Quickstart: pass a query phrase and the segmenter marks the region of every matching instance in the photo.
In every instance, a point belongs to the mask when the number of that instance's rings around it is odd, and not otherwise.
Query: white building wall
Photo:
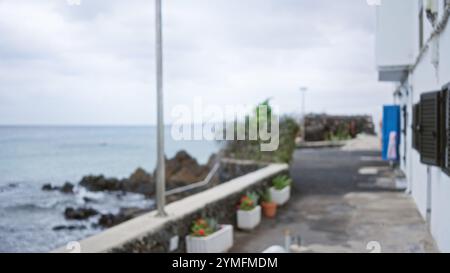
[[[437,168],[433,168],[432,175],[432,206],[431,227],[431,231],[438,245],[440,250],[446,252],[450,252],[450,212],[449,210],[450,206],[450,202],[449,198],[450,194],[450,178],[446,174],[442,172]]]
[[[411,95],[411,105],[408,107],[411,112],[412,105],[420,101],[420,95],[425,92],[437,90],[438,83],[436,80],[436,75],[435,70],[431,63],[430,51],[427,51],[423,57],[422,60],[415,70],[410,75],[411,88],[413,91]],[[427,166],[420,163],[420,154],[410,146],[409,151],[413,154],[412,161],[412,176],[408,179],[412,179],[413,187],[412,195],[416,202],[419,210],[424,219],[427,219],[427,205],[429,192],[428,191],[428,177]]]
[[[416,203],[420,213],[428,223],[432,234],[441,252],[450,252],[450,177],[439,168],[425,165],[420,162],[420,154],[412,148],[412,106],[420,100],[420,95],[425,92],[441,90],[442,86],[450,82],[450,22],[446,28],[436,39],[439,41],[439,64],[436,68],[432,62],[434,55],[433,43],[427,44],[429,47],[417,65],[403,84],[403,97],[399,103],[401,106],[406,105],[408,110],[407,137],[403,136],[400,144],[401,162],[400,166],[406,175],[408,182],[408,189]],[[419,45],[419,0],[410,0],[416,2],[412,8],[392,10],[391,19],[383,19],[389,22],[396,18],[396,14],[406,12],[412,12],[410,25],[414,27],[413,40],[411,45],[405,48],[405,52],[410,52],[412,45],[414,54],[417,58],[420,52]],[[425,43],[434,30],[424,14],[424,31],[423,36]],[[381,63],[390,63],[395,64],[398,60],[398,56],[390,60],[385,58],[381,59]],[[443,0],[438,0],[440,18],[444,13]],[[378,43],[383,43],[386,37],[381,36],[381,40],[377,37]],[[386,50],[386,45],[378,45],[382,50]],[[403,159],[406,145],[406,163]],[[390,55],[385,53],[384,57]],[[396,0],[396,3],[403,2]],[[405,54],[400,57],[405,58]],[[384,18],[376,18],[380,20]]]
[[[450,178],[446,173],[442,172],[439,168],[433,167],[431,173],[432,195],[432,200],[431,231],[441,251],[450,252]],[[439,37],[439,44],[440,48],[439,52],[440,56],[440,61],[438,69],[437,82],[437,87],[441,87],[450,82],[450,24]]]
[[[378,7],[376,33],[377,38],[376,43],[376,58],[378,67],[391,66],[406,66],[411,64],[414,59],[414,48],[413,44],[414,26],[409,23],[413,20],[413,10],[415,7],[410,0],[390,0],[385,2],[380,6]],[[402,10],[402,13],[398,13],[397,10]]]
[[[405,166],[403,169],[407,178],[411,178],[412,177],[413,165],[414,156],[413,152],[410,148],[412,145],[412,115],[411,111],[409,111],[408,120],[406,139],[407,139],[407,143],[405,143],[407,152]],[[411,194],[414,190],[413,184],[413,180],[411,179],[407,179],[408,185],[407,192]],[[409,104],[410,105],[412,105],[412,99],[410,95],[409,97],[408,95],[406,104],[409,110]],[[407,84],[408,91],[410,94],[414,91],[410,88],[409,89],[409,84]]]
[[[411,161],[412,165],[412,169],[411,176],[406,178],[411,180],[412,186],[412,195],[417,205],[419,211],[425,220],[426,219],[427,203],[427,171],[426,167],[420,163],[420,156],[417,151],[413,149],[409,149],[412,155],[412,159]]]
[[[407,177],[412,196],[417,204],[418,209],[420,213],[429,223],[431,232],[437,243],[440,250],[444,252],[450,252],[450,177],[437,167],[430,167],[421,163],[419,153],[412,148],[412,130],[409,128],[406,142],[407,148],[407,163],[401,166]],[[409,125],[411,125],[412,105],[420,100],[420,95],[425,92],[441,90],[442,86],[450,82],[450,26],[448,26],[444,32],[437,38],[439,41],[439,66],[437,68],[432,64],[433,46],[432,43],[418,65],[410,75],[408,81],[411,89],[409,95],[408,107],[409,113]],[[424,28],[424,36],[426,40],[433,30],[425,17]],[[427,206],[430,206],[430,214],[427,216]],[[418,34],[417,36],[417,45],[418,43]]]
[[[440,82],[441,84],[445,84],[449,82],[450,80],[450,22],[449,24],[440,37],[440,57],[439,74]]]

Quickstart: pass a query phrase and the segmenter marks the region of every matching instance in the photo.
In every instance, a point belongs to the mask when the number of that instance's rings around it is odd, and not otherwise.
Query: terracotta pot
[[[272,218],[274,218],[276,214],[277,208],[277,204],[274,202],[262,202],[261,205],[263,209],[263,213],[265,217]]]

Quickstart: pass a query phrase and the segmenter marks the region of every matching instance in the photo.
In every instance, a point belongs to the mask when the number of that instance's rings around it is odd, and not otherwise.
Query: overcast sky
[[[379,119],[382,104],[392,102],[392,85],[377,82],[374,55],[374,9],[363,0],[163,0],[165,67],[165,104],[167,121],[171,121],[171,109],[178,104],[192,105],[194,97],[201,97],[206,104],[254,104],[270,97],[283,113],[300,112],[301,101],[300,86],[308,86],[307,111],[334,113],[369,113]],[[69,5],[67,0],[0,0],[0,124],[155,124],[154,13],[154,0],[81,0],[81,5]]]

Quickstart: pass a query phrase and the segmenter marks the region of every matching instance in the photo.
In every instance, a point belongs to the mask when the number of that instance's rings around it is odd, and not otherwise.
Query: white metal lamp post
[[[163,63],[162,30],[162,9],[161,0],[155,0],[156,36],[156,76],[157,98],[157,159],[156,182],[156,197],[158,216],[163,217],[167,215],[164,209],[165,203],[165,166],[164,143],[164,128],[163,105]]]

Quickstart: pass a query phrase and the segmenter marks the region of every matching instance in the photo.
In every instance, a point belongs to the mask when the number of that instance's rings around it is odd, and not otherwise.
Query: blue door
[[[382,156],[383,160],[395,161],[399,161],[399,149],[401,124],[400,117],[400,106],[394,105],[388,105],[383,107],[383,112],[382,135]]]

